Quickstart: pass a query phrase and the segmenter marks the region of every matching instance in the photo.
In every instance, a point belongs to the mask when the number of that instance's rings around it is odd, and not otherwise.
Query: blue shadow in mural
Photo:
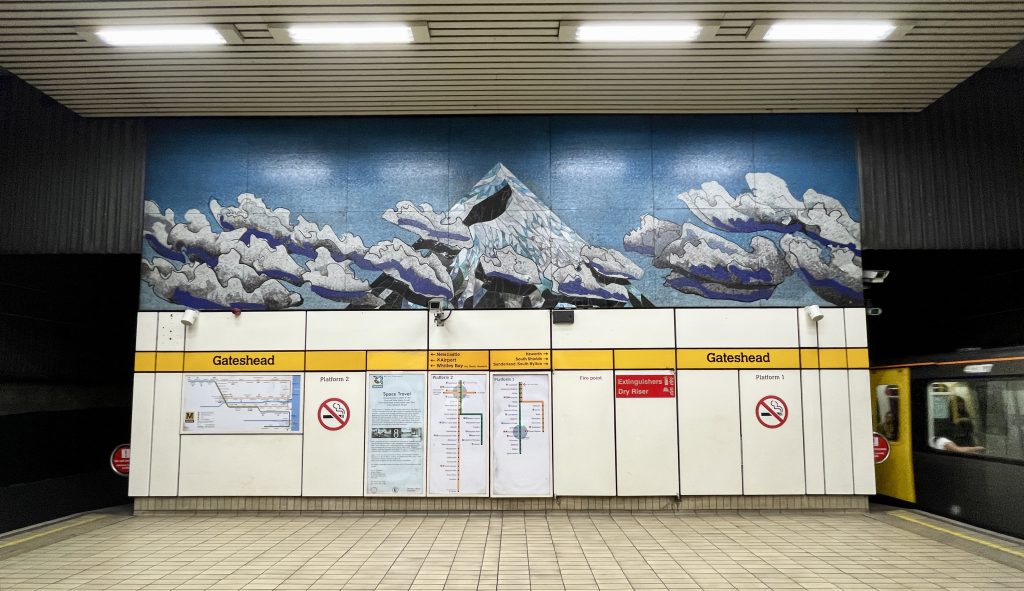
[[[141,307],[267,310],[294,308],[396,309],[425,307],[430,298],[444,297],[460,308],[550,308],[562,303],[585,307],[862,305],[861,262],[855,144],[851,122],[846,116],[388,118],[269,120],[179,120],[153,123],[148,154]],[[798,200],[790,186],[804,190]]]

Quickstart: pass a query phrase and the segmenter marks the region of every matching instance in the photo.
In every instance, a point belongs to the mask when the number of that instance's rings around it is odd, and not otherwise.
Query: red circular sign
[[[130,444],[121,444],[116,447],[111,454],[110,459],[110,464],[113,471],[118,475],[125,476],[129,476],[130,454]]]
[[[788,418],[788,407],[784,401],[779,396],[769,395],[759,400],[755,407],[755,415],[762,426],[770,429],[774,429],[783,426]]]
[[[886,437],[874,431],[873,436],[873,442],[874,462],[877,464],[883,463],[889,456],[891,451],[890,444]]]
[[[342,429],[348,422],[350,418],[350,410],[346,402],[339,398],[329,398],[320,404],[317,413],[318,420],[322,427],[330,431],[336,431]]]

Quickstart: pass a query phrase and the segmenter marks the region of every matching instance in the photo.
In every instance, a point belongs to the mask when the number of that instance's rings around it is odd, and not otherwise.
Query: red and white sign
[[[873,444],[874,462],[877,464],[883,463],[889,457],[891,449],[890,444],[886,437],[874,431],[873,436]]]
[[[117,475],[125,476],[129,476],[130,458],[130,444],[121,444],[116,447],[111,454],[110,463],[112,469]]]
[[[755,412],[757,419],[761,425],[769,429],[773,429],[778,428],[785,424],[788,418],[788,407],[783,399],[777,396],[771,395],[764,397],[758,401],[755,408]]]
[[[320,404],[317,413],[317,418],[322,427],[330,431],[337,431],[343,428],[348,422],[350,418],[350,411],[349,407],[345,401],[339,398],[329,398]]]
[[[644,374],[617,374],[616,379],[616,398],[675,398],[675,375]]]

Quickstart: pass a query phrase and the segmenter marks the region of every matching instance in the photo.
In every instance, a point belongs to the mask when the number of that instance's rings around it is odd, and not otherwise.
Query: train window
[[[876,411],[874,419],[874,430],[884,436],[890,441],[897,441],[900,435],[899,428],[899,385],[877,385],[876,390]]]
[[[933,382],[928,385],[929,413],[928,430],[929,442],[934,448],[965,453],[978,453],[990,457],[1024,460],[1024,380],[1000,379],[989,379],[958,382]]]

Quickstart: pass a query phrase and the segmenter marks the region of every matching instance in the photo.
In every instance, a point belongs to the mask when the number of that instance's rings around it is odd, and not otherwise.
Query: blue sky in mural
[[[314,222],[359,235],[367,246],[396,236],[410,242],[416,237],[380,217],[403,199],[445,211],[462,198],[499,161],[588,243],[620,251],[645,270],[645,276],[633,284],[658,305],[736,305],[677,292],[662,286],[667,272],[651,267],[651,259],[623,249],[623,238],[648,214],[678,223],[691,222],[707,229],[676,195],[715,180],[734,196],[748,188],[743,175],[752,172],[768,172],[782,178],[798,201],[809,188],[838,199],[856,221],[860,220],[855,138],[852,119],[842,115],[736,116],[571,116],[231,119],[187,119],[152,121],[147,155],[146,198],[181,215],[194,207],[213,219],[207,206],[213,197],[223,205],[235,205],[239,193],[253,193],[271,208],[283,207]],[[759,305],[799,305],[822,302],[795,274],[778,287],[773,297]],[[754,234],[734,234],[728,238],[747,249]],[[144,307],[159,307],[160,300],[144,287]],[[316,304],[300,287],[309,308]]]

